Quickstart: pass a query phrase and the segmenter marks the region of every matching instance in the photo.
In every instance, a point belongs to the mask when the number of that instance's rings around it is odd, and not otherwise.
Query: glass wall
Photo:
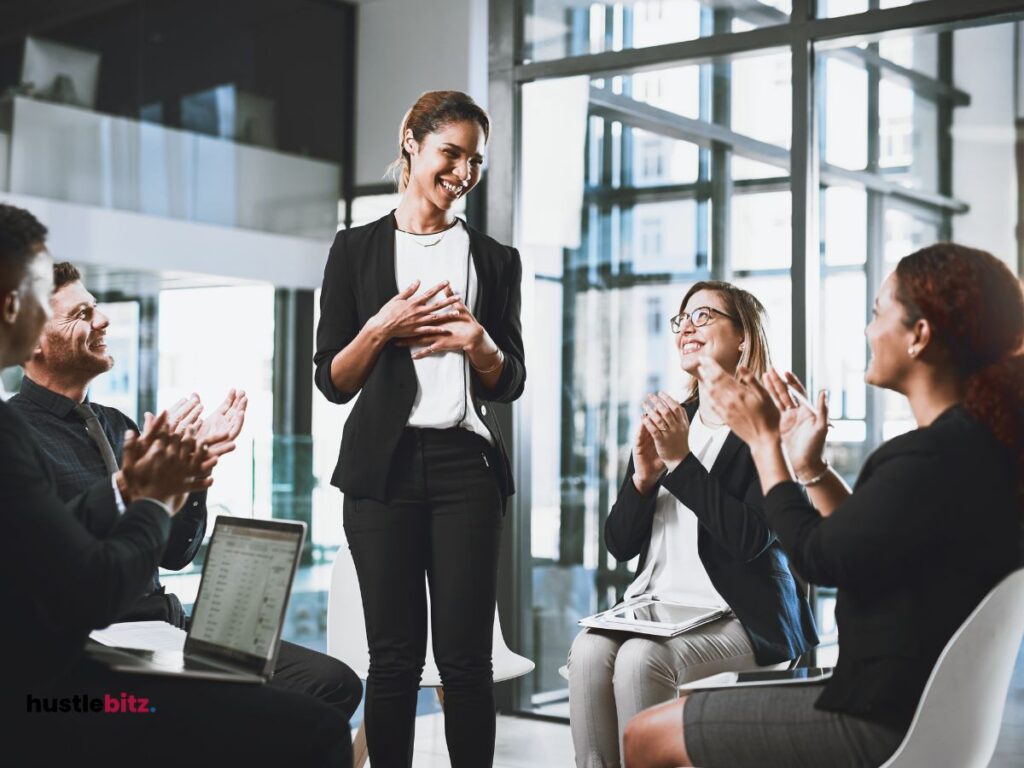
[[[632,578],[635,562],[617,564],[604,547],[603,525],[624,475],[643,396],[660,388],[680,397],[688,382],[679,368],[668,323],[690,283],[708,277],[730,280],[755,293],[769,309],[772,361],[831,395],[830,459],[850,481],[879,442],[914,426],[902,397],[873,390],[862,382],[869,356],[863,333],[876,290],[899,258],[934,240],[952,238],[990,250],[1019,269],[1016,93],[1021,80],[1020,35],[1014,23],[973,26],[949,19],[939,32],[852,36],[801,58],[791,37],[777,39],[795,50],[781,53],[766,34],[765,50],[715,55],[702,48],[693,61],[665,47],[664,62],[631,50],[711,36],[727,51],[731,33],[790,23],[788,4],[673,2],[572,3],[535,1],[522,4],[523,37],[518,62],[517,240],[533,285],[523,287],[530,383],[519,411],[518,436],[528,447],[519,467],[519,515],[512,544],[521,574],[514,598],[520,649],[537,663],[535,674],[516,688],[516,708],[566,715],[566,684],[559,674],[581,617],[613,604]],[[814,44],[814,18],[865,14],[868,20],[907,2],[837,2],[800,5],[811,17],[802,33]],[[836,655],[832,593],[819,589],[814,598],[823,636],[822,661]],[[789,175],[797,159],[810,166],[814,188]],[[793,98],[808,99],[811,111],[794,119]]]

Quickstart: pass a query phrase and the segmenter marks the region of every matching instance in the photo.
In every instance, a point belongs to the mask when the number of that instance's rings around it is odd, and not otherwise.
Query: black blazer
[[[964,408],[955,405],[930,425],[890,440],[868,457],[852,495],[825,519],[809,505],[794,482],[780,483],[768,492],[764,511],[799,573],[814,583],[838,587],[836,614],[840,646],[838,665],[816,706],[906,730],[909,725],[930,672],[949,638],[992,587],[1020,564],[1021,505],[1015,490],[1020,473],[1008,451],[998,444],[988,428],[971,417]]]
[[[795,582],[787,560],[765,518],[760,482],[748,447],[730,431],[709,474],[691,452],[674,471],[663,476],[658,484],[694,511],[698,519],[698,554],[715,588],[727,602],[749,636],[757,664],[765,665],[793,659],[817,645],[818,638],[810,606]],[[639,555],[638,573],[644,566],[649,548],[657,492],[642,497],[633,484],[634,465],[631,457],[626,476],[605,525],[606,547],[620,563]],[[685,405],[691,419],[698,408],[696,402]]]
[[[395,219],[392,212],[373,223],[338,232],[330,252],[324,274],[314,360],[316,385],[330,402],[345,403],[356,395],[338,390],[330,379],[330,366],[335,355],[353,340],[365,323],[398,293],[395,269]],[[354,497],[387,500],[387,475],[398,440],[407,422],[418,389],[410,350],[388,343],[380,353],[347,420],[332,484]],[[511,467],[495,415],[483,401],[510,403],[522,394],[526,375],[520,316],[522,267],[518,252],[467,226],[479,292],[473,313],[505,355],[505,364],[495,388],[485,392],[477,375],[472,373],[471,397],[477,413],[492,435],[499,458],[497,473],[502,492],[507,496],[515,492]]]
[[[5,544],[4,556],[0,559],[0,602],[17,623],[15,630],[0,633],[0,653],[8,660],[4,686],[24,699],[25,691],[35,694],[70,670],[82,652],[88,632],[113,622],[144,592],[160,560],[170,529],[170,517],[155,502],[142,500],[131,503],[103,541],[95,538],[76,519],[84,509],[109,509],[115,504],[109,478],[65,504],[57,495],[50,464],[34,440],[29,425],[7,403],[0,403],[0,502]]]

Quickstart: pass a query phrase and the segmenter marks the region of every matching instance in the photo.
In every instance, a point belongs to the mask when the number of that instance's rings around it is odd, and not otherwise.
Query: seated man
[[[54,293],[50,302],[53,312],[30,359],[25,364],[26,374],[19,393],[9,401],[34,428],[36,438],[52,460],[59,495],[68,500],[95,482],[117,476],[125,430],[138,430],[130,418],[116,409],[88,402],[86,392],[92,380],[114,366],[104,341],[110,320],[96,307],[97,302],[82,283],[79,271],[67,262],[54,265]],[[339,660],[288,642],[282,642],[271,685],[312,695],[337,708],[347,722],[361,701],[362,685],[357,675]],[[197,440],[205,441],[211,454],[219,456],[231,450],[243,424],[246,401],[245,393],[232,390],[217,412],[200,424],[198,418],[202,407],[197,394],[175,405],[170,414],[170,428],[179,432],[198,426]],[[170,538],[160,565],[180,569],[192,561],[201,546],[206,525],[206,491],[175,500],[181,509],[172,524]],[[165,594],[155,571],[149,592],[119,620],[158,619],[184,627],[185,618],[177,596]],[[82,515],[81,522],[97,537],[107,536],[117,519],[116,511],[105,515]]]
[[[125,438],[118,488],[106,477],[67,503],[58,497],[51,468],[25,420],[9,405],[0,401],[0,517],[8,546],[0,563],[0,599],[10,620],[0,636],[0,652],[7,662],[0,709],[8,723],[3,756],[15,765],[100,764],[138,757],[149,766],[177,765],[194,760],[260,764],[348,765],[352,756],[348,732],[336,709],[305,695],[269,686],[246,686],[115,673],[81,656],[88,632],[115,619],[146,590],[166,546],[179,497],[208,487],[216,460],[192,436],[171,433],[164,413],[150,421],[144,434]],[[44,245],[46,229],[26,211],[0,204],[0,368],[22,363],[32,352],[50,312],[52,261]],[[144,719],[82,710],[82,701],[129,695],[146,697],[153,706]],[[105,518],[116,505],[119,492],[124,509],[102,540],[89,532],[79,519]],[[41,712],[31,702],[45,700],[55,705]]]

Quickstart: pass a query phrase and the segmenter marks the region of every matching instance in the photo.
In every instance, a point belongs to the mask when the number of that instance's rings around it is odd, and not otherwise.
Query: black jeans
[[[491,650],[496,596],[497,565],[504,506],[495,471],[496,451],[482,438],[464,429],[405,429],[389,472],[389,501],[344,498],[344,525],[360,585],[370,652],[370,667],[366,688],[365,719],[368,751],[373,768],[404,768],[412,764],[416,698],[425,658],[427,623],[426,579],[429,585],[433,651],[443,682],[446,739],[453,768],[480,768],[491,765],[494,751],[495,717]]]

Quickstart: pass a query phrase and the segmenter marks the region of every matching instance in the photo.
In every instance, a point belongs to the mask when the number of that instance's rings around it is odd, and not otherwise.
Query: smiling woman
[[[434,651],[444,688],[447,741],[453,766],[491,765],[495,732],[491,647],[496,595],[498,549],[506,497],[513,492],[510,465],[494,413],[483,401],[510,402],[522,394],[525,374],[520,318],[520,254],[470,228],[452,209],[478,184],[491,121],[468,95],[453,90],[424,93],[406,114],[399,132],[399,158],[392,166],[402,196],[397,209],[375,222],[338,233],[324,275],[315,362],[317,385],[330,402],[344,403],[360,395],[346,423],[333,484],[344,492],[344,527],[359,579],[370,652],[365,718],[369,757],[374,765],[404,766],[411,760],[415,703],[423,665],[427,630],[426,578],[429,584]]]

